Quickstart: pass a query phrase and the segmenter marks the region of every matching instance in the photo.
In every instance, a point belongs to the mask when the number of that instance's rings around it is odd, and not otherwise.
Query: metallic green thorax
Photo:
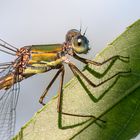
[[[47,71],[53,68],[55,68],[61,64],[62,62],[62,57],[60,56],[62,52],[63,46],[62,44],[52,44],[48,45],[38,45],[26,46],[23,48],[28,48],[30,51],[30,58],[28,62],[27,66],[23,74],[23,75],[27,76],[28,75],[33,75],[38,73],[42,73]]]
[[[43,45],[34,45],[30,46],[32,51],[36,51],[49,52],[57,52],[62,51],[62,44],[51,44],[47,45],[45,44]]]

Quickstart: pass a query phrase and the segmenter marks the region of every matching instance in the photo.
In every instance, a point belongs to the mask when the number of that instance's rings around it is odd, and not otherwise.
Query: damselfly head
[[[88,39],[85,37],[85,32],[82,36],[81,31],[79,31],[75,29],[71,29],[71,30],[67,32],[66,37],[66,43],[67,43],[71,46],[72,46],[73,51],[79,54],[85,53],[85,54],[90,50],[89,43]]]
[[[76,29],[72,29],[68,31],[66,35],[66,42],[71,42],[72,41],[72,37],[73,38],[76,36],[81,35],[81,31],[80,31]]]

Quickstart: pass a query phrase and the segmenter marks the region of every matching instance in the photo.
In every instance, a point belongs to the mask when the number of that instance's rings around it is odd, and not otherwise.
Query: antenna
[[[84,31],[83,36],[85,35],[88,28],[88,26],[85,30],[85,33]]]

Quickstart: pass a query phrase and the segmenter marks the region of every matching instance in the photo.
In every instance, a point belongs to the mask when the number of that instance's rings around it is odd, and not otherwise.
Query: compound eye
[[[81,46],[82,42],[82,41],[79,37],[78,42],[78,46]]]

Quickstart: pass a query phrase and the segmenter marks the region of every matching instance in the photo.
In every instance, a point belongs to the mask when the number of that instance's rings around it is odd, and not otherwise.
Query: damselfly
[[[57,111],[65,115],[70,115],[80,117],[92,117],[98,119],[92,115],[82,115],[66,113],[61,110],[61,100],[63,84],[65,70],[64,69],[64,63],[68,64],[68,65],[75,76],[81,76],[87,83],[93,87],[97,87],[101,85],[119,74],[119,72],[104,81],[96,85],[89,79],[70,61],[69,56],[71,56],[80,61],[86,64],[90,63],[91,64],[99,66],[104,64],[111,60],[118,59],[128,59],[128,57],[116,55],[102,62],[98,62],[86,59],[79,56],[81,54],[86,54],[90,49],[88,40],[85,36],[85,32],[83,35],[80,30],[72,29],[67,32],[65,42],[61,44],[40,45],[36,45],[26,46],[19,49],[13,46],[2,40],[0,40],[0,51],[15,56],[15,60],[10,62],[2,63],[0,65],[0,89],[2,93],[0,93],[0,140],[9,139],[14,135],[15,124],[16,110],[20,87],[19,83],[23,80],[32,76],[39,73],[44,73],[49,71],[53,69],[57,69],[58,70],[40,98],[39,102],[43,105],[45,105],[44,100],[45,96],[47,95],[48,91],[52,85],[59,75],[61,75],[60,86],[58,94],[58,98]]]

